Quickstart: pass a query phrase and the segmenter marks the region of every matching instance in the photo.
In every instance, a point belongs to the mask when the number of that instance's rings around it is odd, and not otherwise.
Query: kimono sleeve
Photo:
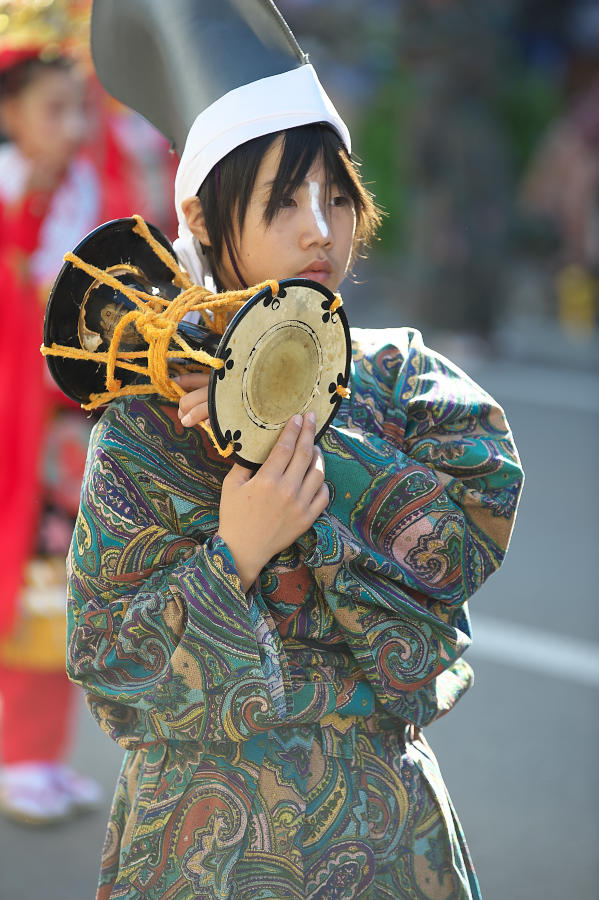
[[[140,461],[147,450],[127,449],[127,441],[119,442],[114,422],[110,418],[101,420],[91,443],[80,508],[68,562],[68,631],[67,670],[71,679],[86,688],[89,706],[103,729],[124,746],[164,739],[181,740],[243,739],[281,722],[293,706],[283,647],[261,596],[253,588],[246,597],[227,545],[217,536],[180,534],[177,528],[172,503],[154,478],[139,478]]]
[[[314,525],[312,541],[305,542],[306,558],[346,640],[384,708],[421,726],[449,710],[473,679],[470,667],[460,658],[471,642],[467,600],[502,563],[509,542],[523,478],[515,444],[501,408],[456,366],[424,348],[419,333],[400,328],[375,345],[369,333],[361,334],[354,348],[351,398],[321,442],[332,497],[328,512]]]
[[[418,598],[456,605],[464,603],[499,566],[505,556],[515,519],[523,475],[516,447],[502,408],[458,367],[424,347],[418,332],[402,329],[385,333],[390,342],[369,347],[370,333],[363,334],[354,351],[353,396],[344,418],[323,439],[327,475],[334,487],[330,513],[347,527],[365,549],[389,562],[394,576]]]

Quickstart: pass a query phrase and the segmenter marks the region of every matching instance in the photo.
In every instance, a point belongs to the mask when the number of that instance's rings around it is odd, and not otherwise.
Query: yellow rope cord
[[[41,351],[43,355],[102,362],[106,365],[105,392],[91,395],[88,404],[82,404],[84,409],[90,410],[106,404],[117,397],[158,392],[169,400],[178,401],[185,392],[168,374],[168,359],[190,359],[200,364],[216,369],[223,368],[224,361],[202,350],[194,350],[177,331],[179,323],[190,312],[199,312],[207,327],[218,335],[224,333],[231,314],[236,312],[255,294],[267,287],[276,295],[279,290],[279,282],[272,280],[243,290],[214,294],[204,287],[194,284],[187,273],[181,269],[175,257],[154,238],[144,220],[136,214],[133,231],[145,239],[154,252],[173,273],[173,284],[182,288],[181,293],[171,300],[130,287],[108,272],[88,263],[71,253],[65,254],[65,261],[82,270],[95,280],[125,295],[137,307],[125,313],[116,326],[107,352],[90,351],[54,344],[50,347],[42,346]],[[126,328],[132,324],[148,344],[147,350],[129,352],[120,350],[120,342]],[[150,384],[124,386],[114,373],[118,367],[150,377]],[[221,455],[228,456],[233,452],[232,444],[225,448],[220,447],[211,428],[202,423]],[[135,359],[146,360],[146,367],[131,361]],[[170,348],[173,343],[179,348],[176,352]]]
[[[335,294],[334,299],[331,304],[329,311],[331,315],[335,313],[343,304],[342,298],[340,294]],[[351,390],[347,387],[341,385],[337,385],[335,392],[337,394],[343,398],[349,398],[351,395]]]
[[[339,307],[343,305],[343,302],[340,294],[335,294],[329,310],[332,315]]]
[[[145,239],[155,254],[174,274],[173,283],[184,290],[193,286],[193,282],[187,273],[181,268],[176,260],[173,256],[151,233],[147,224],[140,215],[135,214],[132,218],[136,221],[136,226],[131,230]]]
[[[218,442],[211,426],[207,420],[202,420],[199,424],[208,434],[213,444],[221,456],[228,457],[233,453],[234,449],[233,442],[230,442],[225,449],[221,448]]]

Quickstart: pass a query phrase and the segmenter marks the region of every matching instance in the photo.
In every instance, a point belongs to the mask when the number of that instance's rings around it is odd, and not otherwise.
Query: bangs
[[[327,127],[304,126],[283,133],[283,149],[277,173],[273,182],[269,199],[264,214],[264,218],[267,225],[271,224],[285,196],[295,193],[302,184],[315,161],[322,159],[325,171],[326,183],[325,189],[327,202],[334,186],[350,195],[355,204],[355,199],[352,195],[352,182],[342,161],[342,143],[339,137]]]
[[[322,160],[325,171],[326,184],[325,189],[327,203],[331,198],[333,188],[349,196],[353,204],[356,216],[356,229],[351,262],[355,261],[358,251],[371,243],[382,220],[382,213],[375,203],[372,195],[365,187],[361,180],[357,162],[351,159],[339,135],[328,125],[322,123],[303,126],[282,132],[284,143],[278,169],[264,215],[266,224],[271,225],[285,196],[294,193],[302,184],[315,161]],[[244,221],[240,219],[240,232]],[[278,136],[273,135],[270,142]]]

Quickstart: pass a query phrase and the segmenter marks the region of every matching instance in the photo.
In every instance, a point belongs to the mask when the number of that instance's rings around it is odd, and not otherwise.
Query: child
[[[342,898],[417,898],[465,900],[481,897],[466,845],[438,767],[420,729],[451,709],[471,683],[472,669],[460,657],[471,641],[466,601],[503,559],[514,520],[523,475],[502,409],[457,367],[428,349],[415,330],[355,331],[350,395],[317,447],[311,415],[292,418],[257,474],[220,458],[198,423],[207,417],[207,376],[187,374],[180,382],[188,392],[178,406],[157,397],[114,400],[94,429],[69,562],[68,673],[86,689],[90,709],[102,728],[127,751],[114,798],[102,861],[97,900]],[[180,257],[198,281],[206,270],[226,289],[292,276],[309,277],[336,291],[361,243],[373,235],[379,217],[348,153],[348,135],[337,115],[318,99],[299,125],[276,128],[298,98],[282,90],[277,111],[269,95],[257,136],[232,139],[229,149],[207,164],[209,137],[202,114],[188,138],[177,181]],[[224,102],[210,109],[230,125]],[[255,129],[256,117],[245,102],[240,106]],[[255,96],[264,97],[269,87],[259,83]],[[310,71],[297,75],[313,84]]]

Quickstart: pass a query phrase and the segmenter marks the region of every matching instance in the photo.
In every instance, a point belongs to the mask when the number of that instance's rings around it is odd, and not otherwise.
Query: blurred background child
[[[5,814],[30,823],[55,822],[97,805],[100,793],[96,782],[73,771],[65,763],[73,721],[73,689],[65,676],[65,557],[71,537],[92,420],[61,394],[48,376],[40,348],[46,299],[65,254],[98,224],[138,210],[167,228],[151,198],[163,192],[152,187],[139,158],[132,158],[131,135],[144,126],[128,127],[125,118],[97,89],[77,55],[79,46],[87,46],[89,3],[54,1],[42,7],[29,3],[0,3],[0,127],[4,140],[0,147],[0,270],[2,327],[0,331],[0,530],[4,561],[0,571],[0,757],[0,806]],[[146,156],[166,158],[166,146],[141,141]]]

